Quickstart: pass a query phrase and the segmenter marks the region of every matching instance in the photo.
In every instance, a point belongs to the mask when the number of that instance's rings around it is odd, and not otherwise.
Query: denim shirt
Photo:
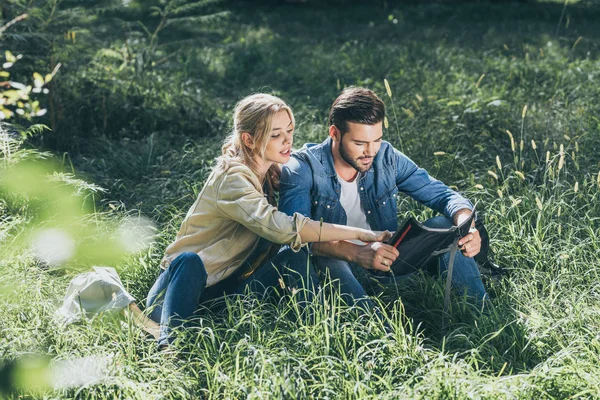
[[[398,192],[404,193],[417,201],[450,218],[460,209],[473,209],[472,204],[458,193],[452,190],[440,181],[431,177],[426,170],[420,168],[404,154],[395,149],[387,142],[383,141],[370,169],[365,173],[359,174],[358,189],[362,208],[367,216],[367,220],[372,230],[379,231],[385,230],[394,231],[398,228],[398,214],[396,197]],[[323,222],[346,225],[347,216],[340,202],[341,187],[334,167],[330,137],[321,144],[307,144],[300,150],[294,153],[289,162],[282,167],[280,186],[279,210],[291,216],[295,211],[317,221],[323,218]]]

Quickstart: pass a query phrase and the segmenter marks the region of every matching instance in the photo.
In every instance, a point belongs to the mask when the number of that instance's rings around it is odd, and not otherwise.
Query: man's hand
[[[473,257],[479,253],[481,249],[481,238],[478,230],[472,228],[469,234],[460,239],[458,243],[460,249],[463,255],[467,257]]]
[[[385,272],[389,271],[392,264],[397,258],[399,254],[398,250],[394,247],[380,242],[373,242],[359,247],[358,252],[352,261],[364,268],[380,270]]]
[[[458,244],[462,254],[468,257],[473,257],[479,253],[481,249],[481,238],[479,232],[474,228],[475,222],[473,221],[470,232],[465,236],[459,240]],[[472,211],[468,209],[461,209],[455,213],[453,220],[455,225],[460,225],[464,221],[470,217]]]

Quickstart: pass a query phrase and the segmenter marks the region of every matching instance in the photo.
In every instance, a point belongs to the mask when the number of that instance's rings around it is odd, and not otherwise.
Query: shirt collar
[[[334,165],[332,151],[332,140],[329,136],[323,143],[321,155],[321,164],[323,165],[326,175],[332,177],[337,175]]]

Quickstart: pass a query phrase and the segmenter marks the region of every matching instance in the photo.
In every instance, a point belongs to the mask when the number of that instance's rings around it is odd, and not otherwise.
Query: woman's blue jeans
[[[171,330],[184,324],[192,318],[200,303],[227,294],[239,294],[250,293],[265,297],[284,290],[294,295],[302,312],[313,300],[318,283],[318,279],[312,266],[308,261],[308,254],[305,248],[296,254],[289,247],[285,246],[272,258],[264,263],[246,279],[239,281],[234,277],[228,278],[226,284],[206,288],[207,274],[203,263],[198,254],[190,252],[183,253],[173,260],[168,268],[161,273],[148,294],[146,307],[151,310],[149,317],[160,325],[159,345],[169,344],[172,340]],[[264,251],[264,246],[260,246]]]
[[[314,257],[314,262],[319,269],[329,276],[332,282],[337,283],[340,294],[348,305],[357,305],[366,310],[373,310],[373,304],[362,285],[355,276],[350,263],[341,260],[323,257]],[[466,293],[479,307],[487,296],[478,267],[473,258],[465,257],[459,250],[455,258],[452,279],[453,288],[460,293]],[[370,279],[375,279],[383,284],[392,284],[414,279],[416,273],[391,277],[387,276],[383,277],[377,276],[365,271]],[[434,228],[447,228],[452,226],[452,221],[442,215],[425,221],[424,225]],[[448,268],[450,253],[446,253],[438,257],[440,274],[444,274]],[[354,266],[359,271],[363,269],[359,266]]]

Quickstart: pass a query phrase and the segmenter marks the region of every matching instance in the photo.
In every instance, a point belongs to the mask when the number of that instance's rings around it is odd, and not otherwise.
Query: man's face
[[[339,145],[340,155],[344,161],[358,171],[365,172],[369,170],[372,164],[374,158],[380,148],[382,139],[382,122],[372,125],[368,125],[348,122],[348,131],[342,135]]]

